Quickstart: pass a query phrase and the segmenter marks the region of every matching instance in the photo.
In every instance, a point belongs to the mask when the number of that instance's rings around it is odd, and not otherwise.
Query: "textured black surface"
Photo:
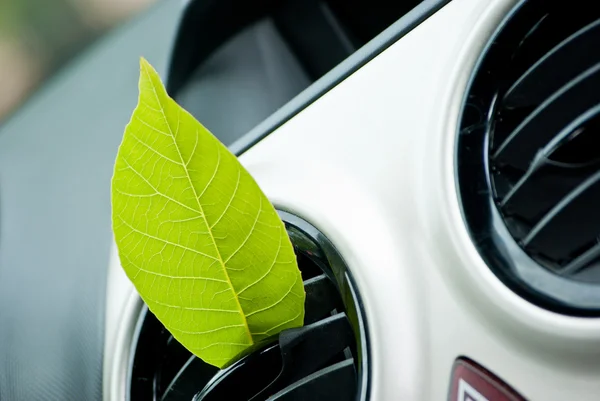
[[[107,271],[111,245],[109,188],[113,162],[124,127],[136,102],[139,56],[144,55],[163,72],[180,6],[179,2],[166,1],[126,27],[109,36],[76,62],[60,73],[24,107],[0,128],[0,284],[0,400],[5,401],[37,400],[88,401],[102,400],[102,372]]]

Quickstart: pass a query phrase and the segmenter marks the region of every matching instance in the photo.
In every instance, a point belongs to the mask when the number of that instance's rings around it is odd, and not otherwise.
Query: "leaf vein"
[[[241,170],[238,166],[238,174],[235,188],[225,208],[221,214],[217,219],[210,227],[212,229],[215,227],[226,214],[232,203],[237,193],[241,179]]]
[[[281,229],[280,227],[279,236],[279,241],[278,248],[273,261],[270,266],[264,274],[255,281],[249,284],[238,292],[238,295],[242,294],[245,291],[260,282],[269,274],[270,274],[274,267],[277,263],[277,259],[279,256],[281,248],[282,238]]]
[[[176,305],[166,303],[146,297],[145,301],[149,303],[153,303],[160,306],[173,309],[177,309],[193,311],[199,311],[219,313],[239,313],[235,310],[219,309],[195,307]]]
[[[200,348],[193,348],[194,350],[201,351],[205,350],[212,347],[220,345],[237,346],[246,348],[247,346],[252,344],[244,343],[224,342],[216,342]]]
[[[141,230],[137,229],[128,223],[121,217],[119,217],[123,224],[131,230],[139,234],[148,238],[156,240],[188,251],[217,261],[217,258],[213,256],[199,251],[193,248],[187,247],[183,245],[175,243],[160,237],[154,236],[148,233]]]
[[[135,116],[135,119],[142,124],[152,130],[158,133],[166,136],[170,136],[169,133],[163,131],[155,127],[151,124],[149,123],[137,116]]]
[[[174,328],[170,329],[173,330],[183,334],[200,335],[208,334],[213,333],[224,330],[229,329],[235,328],[244,327],[243,323],[238,325],[234,325],[222,326],[214,329],[202,331],[191,331]]]
[[[234,294],[239,313],[245,326],[250,343],[252,343],[252,337],[248,326],[246,317],[235,292],[235,290],[228,275],[227,270],[218,247],[212,233],[212,228],[208,223],[199,198],[188,171],[187,168],[183,168],[188,178],[188,180],[196,199],[198,207],[206,225],[209,228],[211,240],[222,266],[224,274]],[[146,66],[144,70],[147,75],[151,84],[152,90],[159,105],[161,105],[161,112],[169,130],[179,156],[182,163],[185,163],[181,151],[174,135],[163,108],[155,86]],[[238,165],[238,178],[240,169]],[[239,178],[238,183],[239,185]],[[236,190],[237,192],[237,185]]]
[[[135,140],[146,148],[154,153],[158,156],[173,163],[178,165],[182,165],[181,163],[168,157],[143,141],[132,132],[131,135]]]
[[[220,167],[221,157],[221,152],[218,146],[217,147],[217,162],[213,173],[211,177],[207,183],[205,187],[199,195],[198,197],[201,199],[209,187],[212,183],[217,174],[218,171]]]
[[[139,270],[154,276],[163,277],[175,280],[187,280],[210,281],[223,283],[227,283],[227,281],[208,277],[194,276],[174,276],[166,274],[159,273],[145,269],[135,265],[131,262],[129,263]]]
[[[299,311],[294,317],[287,320],[277,325],[272,327],[268,330],[264,332],[253,332],[253,335],[268,335],[279,328],[297,319],[302,313],[302,311]]]
[[[199,140],[198,130],[196,128],[195,137],[195,142],[194,147],[188,159],[184,164],[184,167],[188,167],[196,151]]]
[[[249,317],[254,315],[258,313],[264,312],[268,310],[273,308],[282,302],[292,291],[296,284],[298,280],[298,276],[297,276],[294,282],[282,297],[270,305],[261,309],[253,311],[253,312],[247,314],[246,317]]]
[[[225,265],[244,247],[254,232],[257,223],[259,219],[262,212],[262,197],[259,197],[260,201],[257,213],[255,217],[252,225],[249,232],[241,243],[228,258],[224,261]],[[238,292],[238,296],[240,293],[242,292]]]
[[[123,161],[131,171],[132,171],[148,185],[152,189],[156,192],[156,194],[185,208],[196,213],[201,214],[201,211],[200,211],[182,203],[173,198],[172,198],[165,194],[161,192],[130,164],[129,164],[125,158],[122,158]]]

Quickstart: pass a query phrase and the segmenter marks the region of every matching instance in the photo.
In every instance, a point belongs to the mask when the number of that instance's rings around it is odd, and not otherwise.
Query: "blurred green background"
[[[99,37],[146,8],[156,0],[0,0],[0,122],[27,99],[28,95],[69,60]]]

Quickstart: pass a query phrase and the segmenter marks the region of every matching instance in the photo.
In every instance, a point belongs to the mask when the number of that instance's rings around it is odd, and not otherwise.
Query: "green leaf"
[[[116,161],[112,185],[113,229],[123,268],[150,309],[180,343],[206,362],[221,367],[252,344],[285,329],[302,326],[304,317],[304,289],[293,249],[283,224],[272,205],[249,174],[234,156],[204,127],[167,95],[158,75],[148,62],[142,59],[139,86],[139,101],[126,128]]]

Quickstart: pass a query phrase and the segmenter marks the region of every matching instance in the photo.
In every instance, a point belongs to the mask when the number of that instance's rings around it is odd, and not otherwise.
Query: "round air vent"
[[[175,340],[147,308],[143,309],[137,326],[127,380],[129,400],[192,401],[213,401],[217,400],[240,401],[285,401],[318,400],[361,401],[367,398],[368,372],[368,348],[365,322],[352,279],[341,258],[329,241],[311,225],[291,214],[281,213],[296,253],[307,296],[305,306],[305,327],[288,330],[250,350],[242,359],[221,370],[207,364],[194,356]]]
[[[594,3],[584,0],[558,1],[530,0],[520,2],[501,24],[484,51],[474,72],[464,101],[457,148],[458,183],[464,215],[474,240],[491,269],[512,289],[537,304],[556,311],[576,315],[600,315],[600,164],[600,24],[600,13]]]

